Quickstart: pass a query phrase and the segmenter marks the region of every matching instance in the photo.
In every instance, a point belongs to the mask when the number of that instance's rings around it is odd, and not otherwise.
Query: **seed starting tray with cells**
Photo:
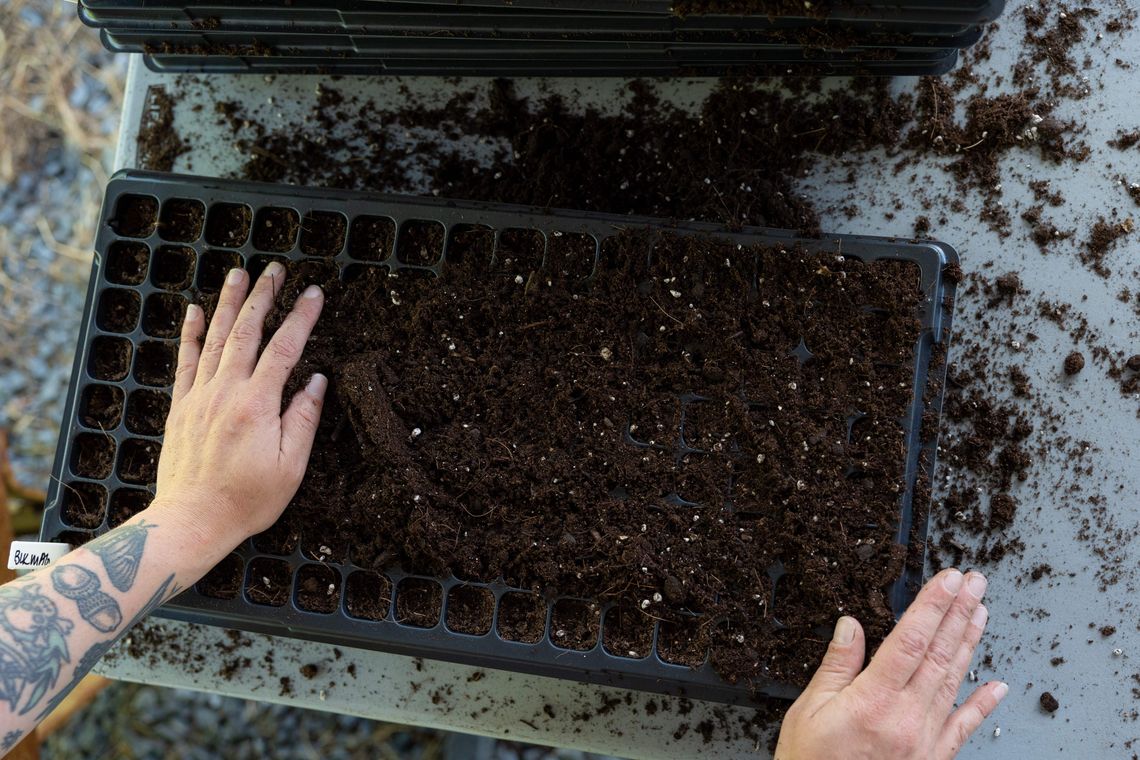
[[[805,251],[916,264],[922,294],[909,405],[901,426],[906,443],[904,483],[894,535],[899,544],[917,543],[919,561],[926,536],[925,506],[913,503],[933,469],[936,444],[918,436],[923,415],[939,415],[945,362],[930,363],[934,345],[948,343],[955,284],[941,274],[958,256],[946,244],[853,236],[800,239],[788,231],[753,229],[731,232],[710,224],[672,224],[652,219],[271,185],[132,171],[116,174],[107,188],[96,244],[96,255],[42,530],[42,539],[80,544],[130,518],[146,507],[152,497],[184,308],[197,293],[218,292],[228,268],[245,264],[255,277],[267,254],[336,267],[342,276],[358,267],[407,268],[438,274],[446,267],[456,226],[475,225],[495,231],[495,246],[503,230],[537,230],[545,241],[556,235],[585,235],[597,258],[602,242],[624,229],[718,238],[746,245],[802,246]],[[157,614],[193,622],[624,687],[726,702],[745,702],[751,694],[794,696],[796,688],[773,681],[729,686],[706,661],[697,668],[667,662],[658,645],[659,625],[654,626],[651,651],[642,658],[623,657],[606,648],[610,611],[618,607],[565,598],[545,599],[500,582],[482,583],[408,575],[396,566],[379,573],[349,563],[315,562],[295,546],[289,556],[269,555],[248,540],[199,583],[161,608]],[[268,242],[260,227],[276,213],[298,220],[337,218],[338,236],[317,252],[302,222],[297,240]],[[546,606],[541,637],[528,643],[503,638],[499,614],[513,597]],[[454,632],[447,626],[449,605],[476,592],[494,604],[493,624],[481,636]],[[353,222],[363,216],[383,219],[394,233],[380,262],[359,260],[350,255]],[[406,223],[422,225],[425,221],[447,229],[434,261],[405,264],[400,241]],[[890,604],[896,616],[904,610],[921,580],[922,561],[912,562],[890,588]],[[571,612],[580,616],[589,643],[585,651],[558,646],[556,632]],[[431,613],[416,619],[397,619],[401,595],[430,599]],[[300,588],[315,583],[330,590],[321,605],[301,605]],[[779,565],[769,570],[775,589],[770,609],[779,611]],[[223,234],[217,222],[237,220],[236,235]],[[677,430],[677,453],[692,453]],[[272,594],[260,587],[270,577]]]

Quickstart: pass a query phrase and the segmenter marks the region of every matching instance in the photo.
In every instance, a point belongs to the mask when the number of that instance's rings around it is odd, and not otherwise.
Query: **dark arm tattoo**
[[[81,617],[101,632],[110,633],[116,630],[122,622],[122,611],[115,599],[102,591],[99,577],[94,573],[81,566],[68,564],[55,567],[51,573],[53,588],[62,596],[76,602]]]
[[[24,732],[19,730],[11,730],[6,733],[0,741],[0,751],[7,752],[13,748],[24,736]]]
[[[99,556],[110,579],[115,588],[122,592],[126,592],[132,588],[136,578],[147,536],[147,532],[156,526],[141,520],[139,522],[119,528],[118,530],[88,544],[87,548]]]
[[[54,686],[59,676],[62,665],[71,662],[66,637],[74,629],[71,621],[60,617],[56,604],[48,597],[41,593],[39,584],[7,585],[0,587],[0,700],[7,701],[12,712],[26,713],[36,706],[47,691]]]

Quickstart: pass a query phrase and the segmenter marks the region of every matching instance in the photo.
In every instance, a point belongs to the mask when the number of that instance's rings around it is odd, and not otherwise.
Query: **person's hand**
[[[323,404],[328,379],[316,373],[281,414],[283,389],[303,350],[323,307],[323,294],[317,286],[309,286],[259,356],[264,321],[286,276],[281,264],[273,262],[259,276],[247,300],[248,273],[235,268],[228,275],[203,343],[204,313],[198,305],[188,307],[182,331],[177,370],[158,469],[156,497],[150,512],[176,519],[206,544],[227,552],[243,540],[271,526],[295,494],[305,472]]]
[[[905,758],[942,760],[952,757],[1008,692],[1007,684],[992,681],[976,689],[961,707],[953,709],[959,688],[989,616],[981,600],[987,582],[981,574],[948,569],[935,576],[924,587],[863,672],[865,641],[861,626],[853,617],[840,617],[827,652],[812,681],[785,716],[775,754],[776,760],[812,760],[823,758],[894,760]]]

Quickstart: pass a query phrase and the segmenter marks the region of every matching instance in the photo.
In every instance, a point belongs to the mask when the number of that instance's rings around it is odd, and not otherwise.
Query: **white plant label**
[[[11,544],[8,562],[8,569],[35,569],[47,566],[65,556],[72,549],[68,544],[62,543],[19,541],[15,541]]]

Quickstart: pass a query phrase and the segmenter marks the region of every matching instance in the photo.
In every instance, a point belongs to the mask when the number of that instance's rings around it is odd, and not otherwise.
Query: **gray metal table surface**
[[[1043,403],[1058,410],[1073,441],[1089,441],[1095,473],[1081,482],[1061,448],[1037,457],[1015,495],[1021,502],[1016,527],[1025,551],[988,569],[991,621],[975,666],[982,679],[999,678],[1011,684],[1010,696],[961,752],[967,758],[1131,756],[1130,743],[1140,735],[1135,709],[1137,615],[1133,606],[1140,504],[1140,422],[1136,397],[1124,397],[1095,359],[1080,376],[1066,379],[1060,371],[1061,359],[1074,348],[1074,338],[1049,321],[1013,316],[1009,310],[984,311],[983,295],[961,293],[955,319],[955,344],[976,341],[988,347],[998,372],[1014,361],[1027,373],[1037,396],[1031,401],[1013,399],[1011,385],[1003,382],[994,394],[1031,412]],[[160,624],[202,659],[181,664],[130,655],[125,646],[99,668],[112,678],[219,692],[382,719],[630,757],[755,757],[767,754],[763,744],[737,730],[720,731],[709,744],[695,731],[674,738],[678,724],[748,720],[751,710],[696,703],[682,719],[676,699],[372,652],[250,634],[249,664],[224,679],[218,676],[229,639],[222,630],[164,621]],[[1065,192],[1069,203],[1051,211],[1059,228],[1079,230],[1074,240],[1044,257],[1025,233],[1004,239],[978,223],[981,197],[966,197],[965,208],[928,208],[938,189],[953,181],[940,160],[915,158],[905,172],[854,171],[844,158],[820,159],[802,179],[800,189],[820,211],[823,230],[866,234],[909,235],[913,220],[924,215],[943,217],[932,234],[958,248],[966,271],[1018,274],[1028,296],[1068,301],[1100,334],[1097,343],[1132,354],[1139,350],[1137,311],[1117,295],[1140,282],[1137,272],[1124,265],[1106,280],[1080,265],[1076,249],[1099,212],[1128,203],[1117,178],[1140,182],[1140,161],[1128,165],[1104,146],[1120,127],[1136,127],[1129,70],[1112,64],[1114,58],[1140,65],[1140,34],[1116,37],[1111,50],[1098,39],[1088,45],[1098,92],[1087,100],[1061,103],[1056,116],[1084,120],[1091,157],[1081,164],[1047,165],[1034,151],[1011,152],[1001,161],[1002,200],[1012,212],[1028,206],[1030,180],[1048,179]],[[229,79],[159,76],[134,63],[131,70],[117,166],[135,166],[135,141],[146,89],[157,84],[179,89],[174,121],[191,149],[179,158],[174,169],[212,176],[234,171],[242,162],[228,125],[218,124],[211,105],[220,98],[236,100],[266,123],[308,112],[317,96],[317,78],[248,76]],[[383,106],[401,101],[407,86],[422,98],[445,97],[487,84],[480,80],[366,78],[339,81],[337,86]],[[522,92],[570,92],[578,103],[613,107],[625,83],[617,80],[518,81]],[[1005,20],[991,36],[992,56],[974,69],[990,80],[1010,70],[1022,25]],[[1110,541],[1128,558],[1119,564],[1119,582],[1103,588],[1096,575],[1104,560],[1094,552],[1097,540]],[[709,80],[690,80],[662,86],[670,99],[691,108],[715,85]],[[1067,488],[1080,482],[1107,495],[1112,528],[1089,502],[1072,498]],[[1040,710],[1037,696],[1046,689],[1057,695],[1062,707],[1050,717]],[[1054,572],[1039,582],[1027,582],[1028,569],[1047,561]],[[319,675],[310,681],[297,676],[298,667],[318,663]],[[934,492],[936,505],[944,490],[945,465],[940,462]],[[896,91],[914,91],[918,80],[902,78],[891,83]],[[1127,239],[1114,256],[1125,262],[1137,245]],[[861,213],[849,220],[843,208],[857,196]],[[1116,636],[1104,637],[1089,627],[1115,625]],[[294,691],[280,689],[282,675],[292,677]],[[617,702],[606,714],[596,714],[606,698]],[[594,713],[589,721],[571,719],[582,712]],[[652,716],[645,708],[651,699],[659,707]],[[1077,346],[1089,357],[1091,343]]]

